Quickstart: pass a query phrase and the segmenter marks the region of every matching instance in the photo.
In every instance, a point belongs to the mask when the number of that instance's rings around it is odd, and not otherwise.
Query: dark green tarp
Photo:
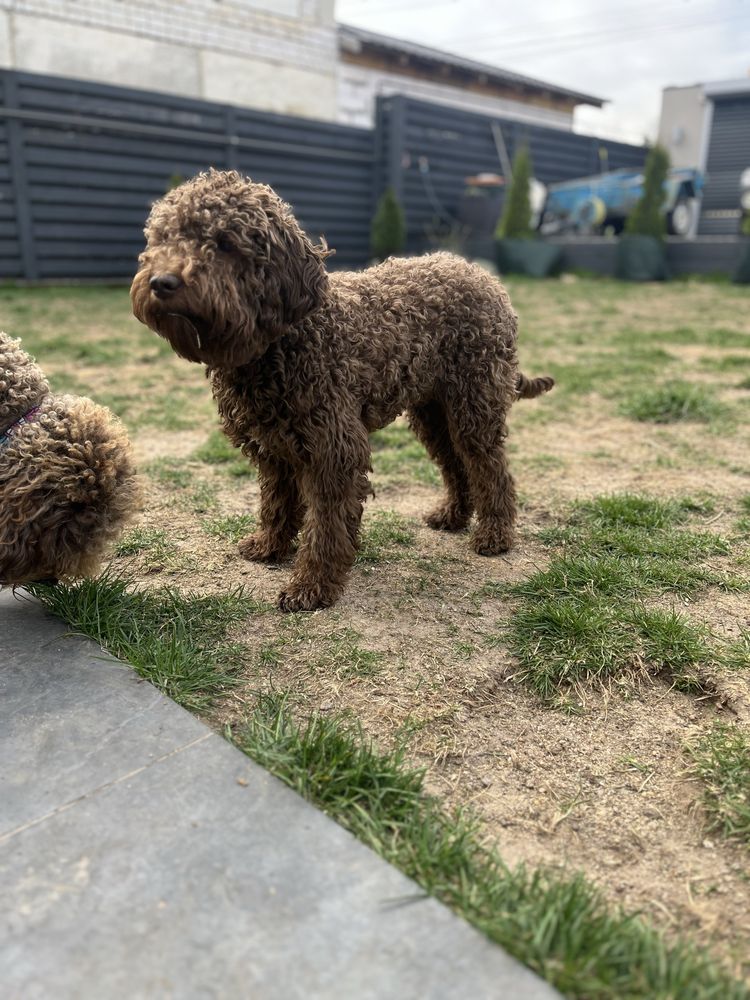
[[[517,273],[539,278],[557,275],[561,272],[563,252],[561,247],[533,239],[501,239],[496,241],[496,261],[500,273]]]
[[[750,240],[748,240],[741,251],[739,261],[737,267],[732,276],[732,282],[739,284],[750,284]]]
[[[656,237],[632,234],[622,236],[618,242],[615,269],[615,276],[621,279],[635,281],[661,281],[669,278],[666,262],[665,250],[662,242]]]

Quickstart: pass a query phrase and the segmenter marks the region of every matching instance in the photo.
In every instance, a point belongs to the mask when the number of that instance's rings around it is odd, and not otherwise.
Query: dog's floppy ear
[[[264,312],[281,327],[296,323],[315,310],[322,304],[328,282],[324,261],[332,253],[323,246],[314,245],[298,224],[290,212],[285,211],[282,225],[269,228],[269,263],[266,269],[266,286],[264,290]]]

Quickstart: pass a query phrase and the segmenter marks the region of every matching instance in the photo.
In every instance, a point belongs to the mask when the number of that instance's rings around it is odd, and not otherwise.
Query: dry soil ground
[[[438,477],[405,426],[394,425],[374,438],[374,499],[366,506],[364,548],[342,601],[334,608],[307,615],[282,616],[272,605],[290,570],[244,563],[235,548],[257,506],[257,487],[242,458],[223,448],[207,384],[199,368],[179,360],[129,316],[127,297],[122,289],[0,291],[0,325],[25,339],[56,383],[94,396],[113,407],[127,422],[147,478],[147,503],[140,521],[114,560],[149,588],[169,583],[182,589],[214,593],[242,584],[267,604],[232,637],[244,644],[242,682],[217,703],[209,720],[218,727],[246,716],[260,690],[289,690],[299,713],[351,711],[382,748],[406,739],[410,757],[427,768],[429,787],[451,805],[471,803],[506,860],[582,869],[613,900],[647,912],[659,926],[690,932],[739,968],[750,952],[750,855],[747,845],[708,831],[698,781],[689,774],[686,746],[719,719],[750,728],[750,663],[704,666],[705,685],[696,693],[683,693],[647,667],[565,689],[557,707],[540,699],[520,678],[507,627],[520,603],[503,585],[523,581],[548,564],[553,552],[543,530],[568,523],[574,501],[618,492],[699,501],[689,528],[714,532],[728,541],[728,554],[707,557],[708,568],[748,581],[750,533],[750,292],[729,285],[693,282],[641,287],[573,277],[548,283],[507,282],[521,321],[520,355],[527,374],[554,374],[559,384],[550,396],[516,404],[509,445],[522,503],[517,548],[504,558],[486,559],[472,554],[465,537],[431,532],[420,520],[440,495]],[[749,594],[706,585],[689,597],[662,593],[648,600],[708,626],[717,642],[737,640],[750,628]],[[664,383],[687,382],[723,408],[700,420],[636,421],[623,410]]]

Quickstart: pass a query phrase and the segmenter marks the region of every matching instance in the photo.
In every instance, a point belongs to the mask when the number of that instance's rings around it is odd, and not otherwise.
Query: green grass
[[[638,331],[638,338],[651,341],[682,345],[708,346],[714,348],[743,348],[750,349],[750,335],[746,332],[726,327],[705,325],[700,327],[682,326],[666,330]],[[633,333],[623,331],[621,336],[625,339],[632,338]]]
[[[168,540],[165,530],[143,527],[137,527],[125,533],[116,546],[115,551],[118,556],[126,556],[138,554],[148,551],[157,556],[174,554],[174,544]]]
[[[548,544],[560,546],[547,567],[519,583],[499,589],[498,596],[513,595],[519,600],[509,621],[502,631],[519,662],[517,676],[547,702],[563,701],[565,689],[582,682],[626,681],[644,673],[663,676],[670,683],[689,694],[706,692],[708,670],[729,656],[708,629],[691,621],[681,610],[654,608],[654,601],[665,594],[691,596],[711,586],[734,590],[748,590],[748,581],[702,565],[702,558],[727,555],[731,548],[725,539],[712,533],[691,530],[687,522],[714,509],[711,501],[691,498],[666,500],[631,494],[598,497],[575,505],[567,523],[540,533]]]
[[[218,490],[215,484],[207,482],[199,482],[195,486],[184,498],[185,505],[194,513],[201,514],[214,510],[218,505]]]
[[[700,366],[704,371],[719,372],[734,372],[738,370],[745,373],[750,367],[750,353],[746,354],[725,354],[718,357],[709,357],[701,359]],[[750,349],[750,337],[747,337],[748,343],[747,345]]]
[[[649,346],[636,346],[632,344],[617,351],[600,351],[577,355],[574,362],[565,364],[551,362],[548,366],[556,381],[555,394],[585,395],[594,392],[610,395],[614,385],[620,392],[623,386],[633,386],[649,382],[663,373],[666,367],[679,364],[675,358],[662,349]]]
[[[347,627],[331,631],[325,638],[323,650],[315,663],[316,667],[328,673],[333,672],[338,678],[357,676],[372,676],[380,670],[384,657],[381,653],[364,648],[360,644],[362,637],[355,629]]]
[[[662,674],[678,689],[691,693],[703,693],[707,690],[701,674],[719,658],[706,630],[690,622],[687,617],[673,610],[650,610],[637,601],[613,600],[612,596],[603,597],[595,592],[575,595],[563,593],[536,601],[523,603],[512,616],[507,632],[511,648],[521,662],[516,676],[546,701],[557,702],[563,697],[564,688],[583,681],[629,680],[647,672],[654,675]]]
[[[194,460],[208,464],[221,466],[228,475],[235,477],[255,477],[256,473],[255,468],[248,459],[243,456],[239,449],[233,446],[224,433],[219,430],[211,432],[204,444],[194,451],[191,457]]]
[[[212,536],[222,538],[236,544],[252,531],[256,523],[253,515],[247,514],[208,518],[202,521],[203,531]]]
[[[741,629],[738,638],[732,641],[727,642],[723,652],[722,661],[725,666],[731,670],[741,670],[750,672],[750,628],[746,629]]]
[[[735,725],[715,723],[712,728],[687,748],[691,759],[691,770],[704,784],[703,803],[710,829],[719,833],[723,836],[735,839],[750,847],[750,737],[746,731]]]
[[[173,560],[177,552],[177,547],[164,530],[145,527],[137,527],[127,532],[120,540],[115,548],[115,555],[123,557],[139,555],[145,558],[146,569],[163,568]]]
[[[739,532],[743,534],[750,534],[750,495],[745,495],[740,502],[740,508],[741,514],[736,523],[736,527]]]
[[[687,939],[668,942],[641,917],[611,907],[583,876],[563,876],[548,869],[508,868],[494,848],[486,845],[472,816],[466,812],[446,813],[436,799],[424,792],[422,772],[406,766],[403,750],[380,754],[369,744],[356,724],[341,718],[314,716],[301,726],[295,723],[282,696],[262,697],[253,717],[233,731],[233,740],[242,750],[328,814],[398,868],[569,997],[584,1000],[669,1000],[746,1000],[749,991]]]
[[[621,412],[626,416],[636,421],[663,424],[685,421],[708,423],[727,418],[730,412],[729,408],[716,400],[715,391],[684,381],[672,381],[656,387],[633,392],[621,405]]]
[[[194,472],[186,466],[184,460],[171,457],[163,457],[153,461],[147,465],[144,471],[152,478],[165,485],[176,488],[183,489],[190,485],[194,479]]]
[[[382,478],[391,482],[423,483],[429,485],[438,485],[440,481],[440,474],[423,447],[409,428],[399,424],[392,424],[387,427],[370,435],[374,475],[376,480]]]
[[[380,511],[365,520],[360,535],[360,545],[357,555],[357,563],[371,564],[397,561],[409,556],[408,550],[414,545],[415,533],[413,526],[408,520],[391,511]]]
[[[259,609],[240,589],[218,596],[185,595],[170,587],[146,592],[135,590],[126,577],[106,573],[95,580],[87,580],[71,585],[33,585],[29,588],[51,612],[65,621],[73,631],[90,637],[113,655],[130,663],[139,674],[186,708],[201,711],[209,707],[217,696],[233,685],[242,650],[228,639],[229,630]]]

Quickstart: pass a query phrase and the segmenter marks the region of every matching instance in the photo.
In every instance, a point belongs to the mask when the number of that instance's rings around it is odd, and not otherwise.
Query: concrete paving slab
[[[265,1000],[311,998],[371,1000],[456,997],[549,1000],[558,994],[245,756],[89,642],[64,636],[64,628],[33,602],[20,603],[7,593],[0,595],[0,963],[4,1000],[94,1000],[250,997]]]
[[[19,591],[15,598],[7,591],[0,593],[0,795],[0,836],[106,783],[139,768],[207,733],[202,723],[186,713],[179,727],[174,726],[173,704],[150,685],[141,681],[131,668],[117,661],[80,637],[66,635],[63,623],[44,613],[38,604]]]

